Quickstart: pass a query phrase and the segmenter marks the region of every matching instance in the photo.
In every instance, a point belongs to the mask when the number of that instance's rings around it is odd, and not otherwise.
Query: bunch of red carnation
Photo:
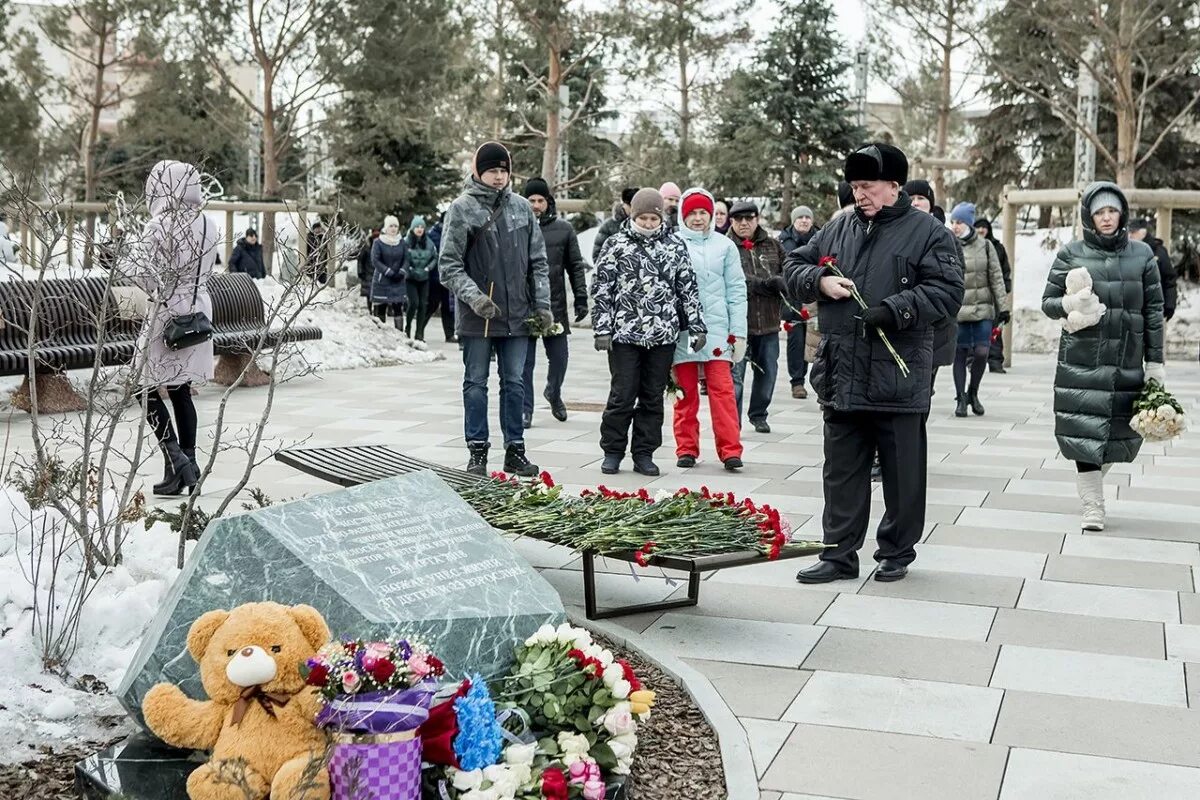
[[[649,564],[649,557],[657,544],[652,541],[647,541],[635,554],[635,559],[638,564],[643,567],[647,567]]]
[[[576,647],[568,651],[567,656],[574,660],[579,670],[585,674],[589,679],[597,679],[603,676],[604,666],[598,659],[588,656],[581,650]]]

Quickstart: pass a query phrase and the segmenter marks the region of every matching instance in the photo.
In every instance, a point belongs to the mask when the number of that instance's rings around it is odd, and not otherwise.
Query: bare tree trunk
[[[1133,18],[1136,12],[1132,7],[1132,0],[1121,0],[1120,4],[1118,33],[1114,56],[1115,77],[1118,88],[1114,98],[1114,106],[1117,128],[1117,150],[1116,181],[1123,188],[1134,188],[1137,157],[1137,107],[1133,85],[1133,53],[1135,45],[1133,38]]]
[[[690,108],[690,90],[688,78],[689,54],[686,43],[681,37],[677,48],[679,75],[680,107],[680,133],[679,153],[681,166],[684,174],[680,176],[685,184],[689,182],[691,162],[691,126],[692,114]]]
[[[92,66],[94,71],[88,126],[83,144],[84,200],[89,203],[95,201],[98,193],[98,182],[97,165],[100,117],[105,103],[105,76],[107,60],[108,8],[106,3],[98,12],[96,41]],[[92,263],[92,246],[95,239],[95,214],[88,213],[85,218],[87,237],[83,250],[83,267],[89,269]],[[73,238],[75,230],[67,230],[67,236]]]
[[[795,169],[790,159],[786,159],[784,164],[783,171],[782,206],[780,213],[781,217],[787,220],[780,226],[786,228],[790,221],[790,212],[794,202],[794,185],[793,187]]]
[[[561,73],[562,68],[556,28],[552,27],[549,33],[549,59],[546,86],[546,135],[543,155],[541,176],[553,188],[558,181],[556,175],[559,162],[559,150],[561,131],[561,116],[562,110],[559,103],[559,90],[562,78]],[[566,181],[567,176],[563,175],[561,180]]]
[[[951,111],[952,89],[952,58],[956,0],[949,0],[946,9],[945,26],[943,32],[941,69],[936,126],[935,157],[943,160],[947,155],[949,127]],[[940,166],[936,166],[932,173],[935,197],[945,198],[944,169]]]
[[[263,198],[269,201],[277,200],[281,193],[278,138],[273,93],[274,75],[272,62],[264,62],[259,64],[263,72],[263,110],[262,125],[263,147],[262,158],[263,180]],[[260,240],[263,246],[263,258],[268,274],[272,273],[273,259],[276,240],[276,216],[274,212],[266,212],[263,216],[262,235]]]

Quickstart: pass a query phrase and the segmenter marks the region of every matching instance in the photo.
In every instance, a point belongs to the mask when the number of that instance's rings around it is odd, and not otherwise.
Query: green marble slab
[[[545,623],[558,624],[566,619],[559,595],[510,545],[437,476],[425,470],[214,521],[207,529],[142,642],[117,692],[123,706],[141,723],[140,700],[151,686],[162,681],[179,684],[190,697],[205,698],[196,667],[185,646],[191,622],[208,610],[267,600],[288,604],[306,603],[320,609],[335,636],[374,637],[410,634],[425,638],[455,676],[477,671],[487,677],[504,673],[512,663],[513,647]]]

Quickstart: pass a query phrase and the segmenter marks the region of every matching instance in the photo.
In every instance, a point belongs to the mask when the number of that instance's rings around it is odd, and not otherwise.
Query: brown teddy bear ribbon
[[[276,716],[271,705],[285,706],[292,695],[262,692],[261,685],[254,685],[243,690],[240,695],[234,707],[231,721],[234,726],[239,726],[252,702],[257,701],[272,719]]]

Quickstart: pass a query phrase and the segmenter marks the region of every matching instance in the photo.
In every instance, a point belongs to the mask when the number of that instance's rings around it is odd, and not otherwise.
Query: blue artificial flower
[[[466,695],[455,700],[455,709],[459,731],[452,743],[462,771],[468,771],[485,768],[498,762],[502,749],[502,734],[500,726],[496,720],[495,706],[483,678],[477,673],[471,676],[471,687]]]
[[[398,644],[398,653],[401,661],[408,661],[412,654],[412,648],[407,640],[400,640]]]

